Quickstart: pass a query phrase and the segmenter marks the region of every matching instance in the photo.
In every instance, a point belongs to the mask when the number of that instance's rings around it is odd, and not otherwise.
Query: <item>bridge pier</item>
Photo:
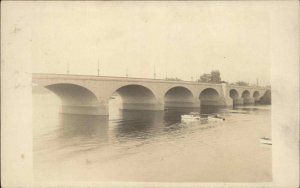
[[[221,97],[220,101],[221,100],[220,104],[221,102],[222,106],[233,106],[233,99],[231,97],[225,96],[227,97]]]
[[[260,99],[258,98],[254,98],[255,101],[253,102],[258,103],[260,102]]]
[[[228,98],[223,97],[219,97],[216,101],[216,99],[211,100],[207,99],[205,100],[201,100],[201,105],[208,106],[228,106],[232,105],[232,100]]]
[[[244,99],[241,97],[233,99],[233,105],[243,105],[244,103]]]

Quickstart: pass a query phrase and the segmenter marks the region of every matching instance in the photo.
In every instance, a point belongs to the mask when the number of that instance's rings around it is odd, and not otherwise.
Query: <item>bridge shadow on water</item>
[[[111,131],[112,131],[116,139],[120,141],[121,142],[125,141],[127,139],[146,139],[153,136],[154,135],[161,129],[161,125],[163,124],[163,120],[164,112],[162,111],[157,111],[137,110],[120,110],[119,118],[110,122]]]
[[[190,113],[191,112],[201,112],[201,114],[222,113],[226,108],[215,106],[201,106],[201,108],[179,108],[167,109],[163,111],[125,110],[117,110],[116,114],[112,114],[112,117],[106,116],[83,115],[59,114],[59,125],[51,132],[48,135],[39,137],[39,143],[37,145],[37,151],[41,150],[47,146],[46,150],[51,154],[47,157],[54,159],[61,157],[62,159],[70,157],[76,153],[80,154],[80,153],[84,154],[85,151],[110,151],[111,147],[116,148],[129,148],[142,146],[149,143],[156,142],[161,139],[175,139],[183,137],[192,132],[206,127],[208,126],[199,126],[199,123],[189,124],[181,123],[181,115]],[[200,122],[205,124],[208,122]]]
[[[130,110],[119,110],[118,115],[111,119],[107,116],[80,115],[62,114],[59,117],[60,127],[58,131],[59,142],[60,142],[65,146],[79,148],[75,145],[80,145],[80,151],[94,149],[106,144],[111,140],[121,143],[134,140],[138,141],[145,140],[161,135],[171,134],[183,128],[181,121],[181,115],[190,113],[191,112],[200,112],[203,114],[219,113],[224,109],[220,107],[204,106],[200,108],[178,108],[168,109],[164,111]]]
[[[221,113],[225,110],[229,108],[225,106],[213,106],[205,105],[201,105],[200,109],[200,113],[203,114],[208,114]]]
[[[212,113],[219,113],[224,109],[218,106],[210,107],[205,106],[200,108],[169,108],[162,111],[152,111],[130,110],[120,110],[120,114],[119,119],[115,120],[111,123],[110,123],[109,127],[114,127],[113,130],[114,134],[118,140],[124,140],[129,138],[142,139],[147,139],[158,135],[165,134],[172,134],[172,131],[176,131],[183,128],[181,121],[181,115],[185,114],[189,114],[191,112],[200,112],[205,114]]]

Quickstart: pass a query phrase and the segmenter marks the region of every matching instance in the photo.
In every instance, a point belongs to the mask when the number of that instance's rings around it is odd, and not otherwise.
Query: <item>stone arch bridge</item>
[[[247,86],[237,86],[224,84],[201,83],[186,81],[173,81],[157,79],[136,78],[118,77],[95,76],[79,75],[47,74],[40,74],[34,73],[32,77],[32,81],[35,86],[47,88],[56,94],[61,100],[62,104],[61,113],[79,114],[100,115],[109,115],[108,103],[111,96],[116,92],[122,97],[122,109],[147,110],[163,110],[166,108],[193,107],[200,107],[200,105],[216,105],[225,106],[239,104],[252,104],[261,100],[271,89],[267,87]]]

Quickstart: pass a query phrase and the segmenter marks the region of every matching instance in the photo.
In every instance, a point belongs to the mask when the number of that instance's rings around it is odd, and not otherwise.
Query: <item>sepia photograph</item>
[[[299,108],[299,68],[299,2],[244,1],[62,1],[23,1],[13,2],[5,1],[1,7],[1,48],[2,121],[1,146],[6,145],[1,150],[1,176],[5,179],[0,183],[10,186],[61,187],[86,186],[113,187],[172,186],[200,186],[204,183],[213,183],[217,187],[234,184],[242,186],[273,187],[276,183],[290,187],[299,185],[299,172],[296,168],[299,164]],[[290,177],[288,184],[281,180],[278,172]]]

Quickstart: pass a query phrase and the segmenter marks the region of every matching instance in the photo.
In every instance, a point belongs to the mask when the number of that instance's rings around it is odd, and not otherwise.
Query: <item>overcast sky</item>
[[[185,80],[190,80],[215,69],[220,71],[222,80],[233,82],[240,80],[255,83],[258,78],[261,85],[270,84],[270,59],[269,55],[270,43],[270,33],[269,29],[270,17],[268,7],[259,5],[259,2],[236,2],[230,1],[222,2],[141,2],[57,2],[47,2],[47,6],[41,2],[35,3],[31,11],[33,19],[29,26],[32,30],[32,36],[33,72],[46,73],[66,73],[68,63],[71,74],[97,74],[97,62],[100,62],[100,75],[115,76],[125,76],[127,68],[129,76],[152,78],[155,66],[157,78],[164,78],[168,73],[168,77],[178,77]]]

